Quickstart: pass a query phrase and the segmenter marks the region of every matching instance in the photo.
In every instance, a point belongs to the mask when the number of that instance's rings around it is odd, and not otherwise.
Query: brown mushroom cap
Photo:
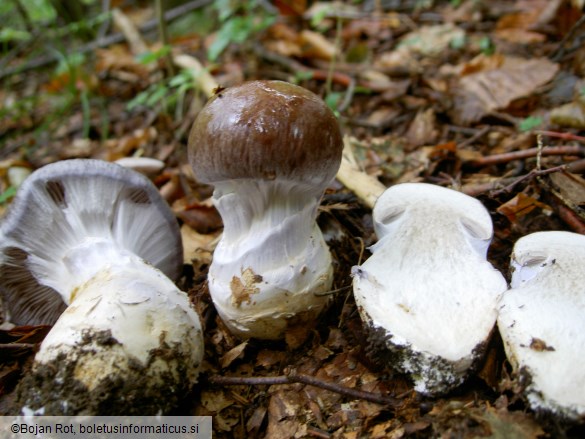
[[[312,185],[326,186],[334,177],[340,165],[343,142],[338,123],[333,113],[319,97],[302,87],[280,81],[252,81],[219,92],[209,100],[196,119],[189,136],[189,158],[198,180],[208,183],[215,183],[227,180],[250,178],[268,180],[281,179],[305,182]]]

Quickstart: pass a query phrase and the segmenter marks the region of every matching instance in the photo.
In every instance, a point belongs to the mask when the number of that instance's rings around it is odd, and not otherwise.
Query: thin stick
[[[349,388],[335,383],[324,381],[314,377],[304,374],[294,374],[271,377],[231,377],[216,375],[212,375],[208,377],[208,381],[212,384],[225,385],[280,385],[298,383],[314,386],[356,399],[360,399],[379,404],[396,407],[400,405],[401,401],[395,398],[389,397],[366,391]]]
[[[523,150],[486,156],[469,162],[469,165],[476,167],[488,166],[505,163],[512,161],[538,156],[539,152],[539,147]],[[562,146],[550,146],[542,149],[541,154],[542,156],[563,155],[576,155],[585,156],[585,147],[574,145],[566,145]]]
[[[518,184],[526,180],[533,178],[538,178],[548,174],[567,170],[567,165],[562,165],[551,168],[542,170],[535,169],[524,175],[519,177],[507,186],[501,189],[493,191],[489,194],[494,197],[503,193],[509,192]]]
[[[559,138],[565,140],[575,140],[581,142],[585,142],[585,137],[581,136],[568,132],[560,132],[543,130],[539,130],[535,133],[540,134],[550,137]]]

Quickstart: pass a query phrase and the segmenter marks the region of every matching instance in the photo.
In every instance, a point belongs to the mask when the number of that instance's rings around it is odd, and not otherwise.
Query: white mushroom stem
[[[215,183],[214,201],[224,221],[224,234],[215,251],[209,274],[210,292],[219,314],[231,330],[244,338],[253,337],[275,339],[282,338],[283,333],[293,316],[310,321],[321,311],[328,301],[327,297],[318,295],[330,289],[333,275],[330,252],[315,221],[321,192],[297,182],[244,179]]]
[[[511,289],[506,292],[501,299],[498,323],[508,358],[526,385],[525,392],[532,409],[549,411],[566,418],[577,419],[585,417],[585,370],[583,366],[585,351],[585,236],[568,232],[536,232],[521,238],[515,245],[511,261],[512,271]]]
[[[421,183],[408,183],[391,187],[379,198],[374,210],[374,222],[379,241],[371,249],[373,255],[359,267],[354,267],[354,292],[358,310],[371,331],[373,344],[392,352],[395,360],[392,366],[403,372],[412,374],[417,392],[428,394],[443,393],[460,384],[472,366],[477,363],[494,326],[498,296],[506,289],[506,283],[502,275],[486,261],[486,252],[492,236],[492,226],[489,214],[477,200],[452,190]]]
[[[199,317],[191,307],[187,295],[178,289],[173,282],[160,271],[131,252],[118,247],[115,242],[103,238],[89,237],[64,254],[55,276],[46,278],[48,285],[58,287],[70,303],[46,337],[36,355],[31,376],[33,380],[51,382],[49,387],[25,384],[23,405],[32,410],[43,407],[46,414],[77,414],[81,412],[104,413],[98,405],[82,408],[85,398],[99,401],[100,395],[106,395],[114,407],[128,395],[139,396],[145,400],[152,394],[162,393],[154,414],[160,412],[167,413],[176,406],[178,397],[187,393],[196,380],[203,355],[203,338]],[[42,260],[29,257],[32,270],[43,273]],[[135,388],[121,391],[112,384],[126,382],[140,384]],[[149,410],[142,405],[136,410]],[[125,413],[133,413],[131,408]]]
[[[179,380],[195,381],[203,352],[203,346],[199,341],[202,336],[198,316],[190,307],[188,298],[163,274],[134,255],[127,254],[117,258],[96,272],[94,276],[75,290],[73,303],[65,310],[43,342],[35,358],[36,367],[54,362],[65,371],[68,363],[75,365],[74,375],[68,378],[76,379],[91,391],[104,381],[120,377],[124,380],[132,362],[154,381],[148,385],[183,386]],[[157,352],[165,347],[173,352],[173,361],[167,361],[168,352]],[[103,336],[107,332],[111,338],[104,344]],[[186,376],[178,373],[179,368],[186,370]],[[162,384],[163,375],[167,381]]]

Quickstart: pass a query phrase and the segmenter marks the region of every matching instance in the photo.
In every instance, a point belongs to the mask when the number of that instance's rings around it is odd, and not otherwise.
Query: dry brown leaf
[[[174,202],[172,206],[173,211],[177,217],[190,227],[199,233],[206,234],[212,233],[219,230],[223,225],[221,217],[219,213],[214,206],[210,199],[202,202],[190,202],[189,198],[185,197]]]
[[[335,46],[321,34],[310,30],[303,30],[300,34],[300,38],[299,38],[304,57],[324,59],[327,60],[331,60],[334,58],[336,51]]]
[[[464,125],[478,121],[484,116],[493,111],[504,109],[514,100],[531,94],[539,87],[550,81],[558,71],[559,66],[546,58],[539,58],[525,59],[514,57],[506,57],[500,67],[488,70],[483,70],[476,73],[461,77],[454,86],[455,93],[453,117],[457,122]]]
[[[533,198],[522,193],[518,193],[515,197],[498,207],[497,212],[506,216],[513,224],[519,218],[526,215],[536,208],[540,208],[544,210],[553,211],[550,207],[543,203]]]
[[[267,411],[266,407],[261,406],[256,408],[253,413],[249,418],[246,423],[246,430],[248,433],[253,432],[260,430],[262,424],[266,415]]]
[[[260,351],[257,355],[256,360],[256,365],[259,367],[265,368],[267,369],[273,366],[281,363],[285,358],[285,354],[281,351],[277,351],[266,349]]]
[[[412,52],[427,56],[435,56],[439,55],[446,50],[453,40],[461,39],[465,36],[465,32],[461,28],[457,27],[451,23],[431,26],[422,26],[419,29],[404,36],[398,47],[399,49],[406,49]]]
[[[202,406],[211,413],[215,414],[228,407],[234,404],[235,401],[231,397],[227,396],[224,390],[202,390],[200,396]]]
[[[565,127],[571,127],[579,129],[585,129],[585,99],[582,99],[563,105],[552,110],[550,116],[550,121],[555,124]]]
[[[490,438],[499,439],[511,438],[520,439],[535,439],[543,436],[545,433],[539,425],[528,415],[522,412],[510,412],[505,409],[498,410],[488,406],[484,412],[480,415],[474,414],[473,417],[487,425],[491,431]]]
[[[406,134],[406,138],[408,142],[408,149],[411,150],[418,146],[431,144],[435,142],[439,134],[436,128],[436,116],[434,111],[431,107],[427,109],[419,111],[410,125]]]
[[[266,433],[266,437],[285,438],[301,437],[306,431],[306,425],[303,426],[301,420],[298,416],[302,411],[303,407],[301,395],[299,392],[292,392],[281,389],[272,394],[268,408],[268,425]]]
[[[230,350],[223,355],[220,360],[220,364],[222,368],[227,368],[232,362],[238,358],[244,353],[245,349],[248,344],[248,339]]]
[[[188,265],[192,264],[195,260],[203,264],[210,264],[212,257],[212,253],[217,237],[216,235],[200,234],[184,223],[180,229],[183,245],[183,257],[184,263]]]
[[[571,206],[577,206],[585,209],[585,179],[579,175],[565,172],[558,172],[550,175],[552,182],[559,191],[564,202]]]

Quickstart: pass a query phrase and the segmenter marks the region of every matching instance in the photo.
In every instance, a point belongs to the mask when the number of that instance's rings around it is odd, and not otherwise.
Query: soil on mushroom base
[[[161,339],[159,347],[151,351],[146,366],[134,359],[130,358],[121,377],[112,368],[112,374],[104,379],[94,388],[90,390],[81,382],[75,378],[78,362],[73,353],[68,356],[62,352],[52,363],[38,365],[25,376],[18,385],[16,402],[11,414],[17,415],[24,404],[33,411],[44,407],[44,415],[78,415],[98,413],[105,416],[114,415],[154,415],[162,413],[170,413],[179,405],[181,396],[189,392],[189,384],[175,378],[186,376],[187,370],[183,359],[177,357],[177,351]],[[120,344],[108,330],[85,334],[81,343],[75,348],[75,352],[84,356],[95,354],[95,346],[111,347]],[[157,370],[157,378],[153,379],[151,367],[158,359],[171,364],[176,368],[176,375],[169,371],[161,372]],[[113,399],[112,395],[121,395]]]

